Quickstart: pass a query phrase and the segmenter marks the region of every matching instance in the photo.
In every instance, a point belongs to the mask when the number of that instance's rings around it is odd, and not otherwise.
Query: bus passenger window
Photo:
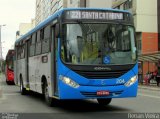
[[[46,53],[49,52],[50,48],[50,26],[48,26],[44,29],[44,33],[43,36],[44,34],[44,39],[42,41],[42,53]]]
[[[41,53],[41,47],[42,49],[40,36],[40,31],[37,32],[37,36],[36,49],[36,55],[42,54]]]
[[[35,54],[35,46],[36,38],[36,34],[35,32],[32,36],[30,43],[30,53],[29,51],[30,56],[34,56]]]
[[[25,46],[24,44],[21,48],[21,59],[25,58]]]

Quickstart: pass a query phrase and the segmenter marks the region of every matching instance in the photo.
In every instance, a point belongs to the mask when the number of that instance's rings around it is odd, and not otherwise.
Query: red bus
[[[9,84],[14,84],[14,63],[13,58],[14,60],[14,50],[10,49],[7,54],[6,57],[6,64],[5,69],[6,83]]]

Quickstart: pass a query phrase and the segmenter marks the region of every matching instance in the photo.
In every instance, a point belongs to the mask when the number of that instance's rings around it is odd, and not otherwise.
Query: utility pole
[[[2,47],[1,34],[1,29],[3,26],[7,26],[5,25],[0,25],[0,73],[2,70],[2,63],[3,59],[2,52]]]

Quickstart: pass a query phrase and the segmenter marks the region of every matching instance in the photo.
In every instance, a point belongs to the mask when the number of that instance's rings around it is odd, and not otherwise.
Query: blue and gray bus
[[[77,99],[97,99],[98,103],[102,105],[107,105],[111,102],[112,98],[121,98],[136,97],[137,93],[138,79],[138,69],[136,45],[134,25],[132,16],[129,12],[120,10],[110,9],[74,8],[73,9],[67,8],[59,11],[49,17],[38,25],[36,27],[20,38],[15,41],[15,55],[14,68],[16,82],[20,87],[21,94],[25,94],[31,90],[43,94],[48,105],[52,105],[56,99],[62,100]]]

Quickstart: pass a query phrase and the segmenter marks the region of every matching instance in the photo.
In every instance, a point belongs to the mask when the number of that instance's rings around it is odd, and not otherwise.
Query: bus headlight
[[[61,76],[60,75],[60,80],[61,80],[66,84],[74,88],[78,88],[79,86],[79,84],[67,77]]]
[[[133,76],[129,81],[125,83],[125,86],[128,87],[132,85],[137,81],[138,77],[137,74],[136,76]]]

